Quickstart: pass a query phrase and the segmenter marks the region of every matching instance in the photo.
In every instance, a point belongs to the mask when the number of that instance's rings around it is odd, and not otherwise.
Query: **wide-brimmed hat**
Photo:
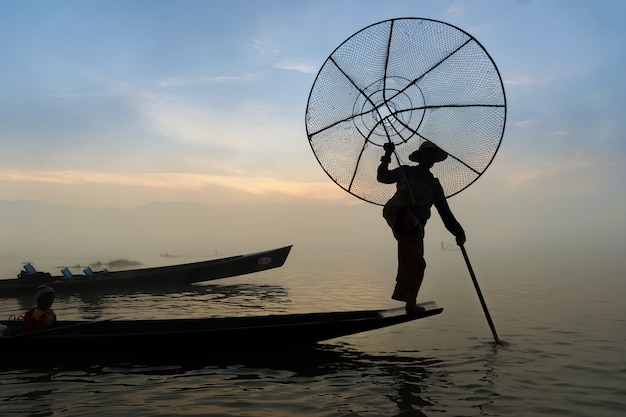
[[[55,295],[55,292],[53,288],[47,285],[40,285],[36,290],[34,298],[34,302],[37,303],[42,296],[48,293],[53,293],[51,294]]]
[[[434,162],[440,162],[446,159],[448,155],[447,153],[433,143],[428,141],[423,142],[418,149],[409,155],[408,159],[414,162],[418,162],[417,158],[419,153],[426,151],[432,153]]]

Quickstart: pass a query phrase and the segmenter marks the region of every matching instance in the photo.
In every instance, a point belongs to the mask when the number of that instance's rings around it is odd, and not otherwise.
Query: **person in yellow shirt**
[[[52,328],[56,326],[56,315],[54,311],[51,307],[55,298],[55,292],[53,288],[47,285],[40,285],[37,289],[35,294],[34,301],[36,305],[32,307],[25,313],[22,330],[23,333],[40,331]]]

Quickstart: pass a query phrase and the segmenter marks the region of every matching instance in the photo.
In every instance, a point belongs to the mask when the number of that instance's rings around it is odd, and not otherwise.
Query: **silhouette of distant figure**
[[[55,292],[53,288],[47,285],[40,285],[37,289],[35,294],[34,301],[36,305],[32,307],[25,313],[22,330],[23,333],[39,331],[49,329],[56,326],[56,315],[54,311],[51,307],[55,298]]]
[[[431,206],[435,206],[445,226],[456,238],[457,245],[462,245],[466,242],[465,232],[450,210],[442,187],[439,181],[430,171],[434,164],[447,158],[447,153],[427,140],[407,158],[412,161],[419,165],[402,165],[392,170],[388,168],[395,145],[390,142],[383,145],[385,153],[378,168],[377,181],[387,184],[396,183],[396,193],[383,207],[383,216],[392,230],[397,243],[398,264],[395,288],[391,298],[406,303],[406,311],[411,314],[425,310],[416,305],[417,295],[423,280],[426,263],[424,259],[424,228],[431,214]]]

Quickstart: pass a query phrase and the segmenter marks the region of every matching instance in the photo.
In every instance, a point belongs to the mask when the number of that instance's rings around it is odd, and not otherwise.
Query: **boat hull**
[[[25,295],[32,296],[37,286],[43,284],[51,285],[55,290],[56,294],[61,296],[82,293],[99,294],[114,294],[141,291],[153,292],[157,291],[170,290],[196,283],[247,274],[280,267],[284,264],[290,252],[292,245],[254,253],[198,262],[158,267],[102,273],[96,273],[92,278],[77,274],[71,281],[61,276],[38,280],[19,278],[0,280],[0,298],[12,297]]]
[[[237,352],[271,348],[284,348],[290,346],[310,346],[320,342],[395,325],[440,314],[444,310],[432,302],[420,304],[426,309],[421,313],[407,314],[403,308],[393,309],[319,313],[195,319],[145,320],[106,320],[93,322],[83,321],[59,322],[56,329],[37,333],[19,334],[20,321],[1,321],[1,325],[8,326],[4,333],[10,335],[0,337],[0,351],[7,357],[38,358],[43,351],[47,357],[58,359],[86,355],[100,358],[122,355],[126,357],[153,355],[164,357],[180,354],[189,355],[213,352]]]

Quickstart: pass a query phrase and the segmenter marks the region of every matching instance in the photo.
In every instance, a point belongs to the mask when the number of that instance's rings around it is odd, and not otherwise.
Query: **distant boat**
[[[455,251],[459,250],[459,247],[452,244],[444,245],[444,243],[445,242],[441,241],[441,250],[444,251]]]
[[[27,263],[17,278],[0,280],[0,298],[12,297],[20,295],[32,295],[38,285],[45,284],[51,285],[58,295],[67,295],[80,293],[101,294],[115,294],[142,291],[154,291],[169,290],[195,283],[247,274],[280,267],[284,264],[293,245],[283,247],[259,252],[197,262],[166,266],[116,271],[93,271],[88,267],[83,270],[84,274],[74,274],[67,268],[63,268],[61,276],[53,276],[49,273],[36,271],[32,264]]]
[[[183,257],[183,255],[172,255],[167,252],[165,253],[161,253],[160,256],[164,258],[176,258]]]
[[[170,254],[167,252],[163,253],[160,253],[160,256],[164,258],[174,258],[189,257],[186,255],[174,254]],[[222,255],[216,250],[213,256],[217,257]]]

